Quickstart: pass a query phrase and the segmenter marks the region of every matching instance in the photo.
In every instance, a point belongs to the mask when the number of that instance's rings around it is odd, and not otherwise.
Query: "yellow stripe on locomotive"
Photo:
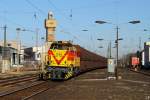
[[[70,43],[68,42],[53,42],[49,50],[48,51],[48,59],[47,63],[48,62],[45,69],[46,71],[46,73],[50,74],[52,80],[53,79],[67,79],[71,77],[75,74],[78,73],[78,70],[80,66],[80,57],[79,57],[77,49]]]
[[[78,57],[77,56],[75,51],[63,50],[49,50],[49,56],[48,54],[49,58],[49,63],[50,61],[49,66],[58,67],[75,67],[80,66],[80,58]]]

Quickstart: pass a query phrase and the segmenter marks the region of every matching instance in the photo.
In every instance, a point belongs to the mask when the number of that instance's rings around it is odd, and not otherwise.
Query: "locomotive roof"
[[[71,41],[53,41],[52,45],[53,44],[68,44],[72,45]]]

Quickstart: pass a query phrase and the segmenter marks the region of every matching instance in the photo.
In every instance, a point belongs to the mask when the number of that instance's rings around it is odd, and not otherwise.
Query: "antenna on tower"
[[[71,10],[70,14],[71,12],[70,17],[72,21],[72,8]]]
[[[52,19],[53,17],[53,12],[51,10],[48,14],[48,19]]]
[[[36,19],[37,18],[36,11],[34,14],[34,18]]]

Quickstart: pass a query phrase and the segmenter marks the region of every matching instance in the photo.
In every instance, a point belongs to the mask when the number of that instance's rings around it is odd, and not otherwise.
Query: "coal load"
[[[75,46],[80,57],[80,72],[86,72],[87,71],[96,69],[101,68],[106,68],[107,66],[107,59],[106,58],[96,54],[87,50],[83,48],[78,45],[75,45]]]

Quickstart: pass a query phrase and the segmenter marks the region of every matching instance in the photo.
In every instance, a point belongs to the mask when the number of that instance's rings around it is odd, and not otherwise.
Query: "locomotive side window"
[[[72,46],[70,44],[66,44],[54,43],[56,44],[53,43],[50,48],[50,49],[54,49],[65,50],[70,50],[68,49]]]

